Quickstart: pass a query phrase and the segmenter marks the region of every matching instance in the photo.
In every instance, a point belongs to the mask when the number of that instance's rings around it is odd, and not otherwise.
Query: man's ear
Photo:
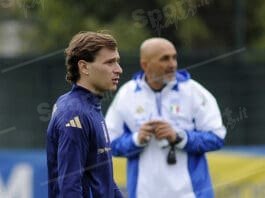
[[[147,61],[146,61],[143,59],[141,59],[140,62],[141,67],[143,71],[146,71],[147,67]]]
[[[80,74],[89,75],[90,71],[90,64],[87,62],[83,60],[79,60],[78,62],[78,66],[79,68]]]

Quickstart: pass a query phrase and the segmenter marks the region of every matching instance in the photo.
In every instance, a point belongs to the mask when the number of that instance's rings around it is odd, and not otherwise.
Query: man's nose
[[[175,58],[172,58],[170,61],[170,65],[169,63],[170,68],[172,68],[176,69],[177,67],[177,62]]]
[[[117,66],[115,70],[115,73],[122,74],[123,72],[122,68],[121,68],[120,64],[117,64]]]

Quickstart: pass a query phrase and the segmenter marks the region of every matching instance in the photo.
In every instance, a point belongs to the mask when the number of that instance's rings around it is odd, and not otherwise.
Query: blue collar
[[[71,91],[72,92],[78,92],[80,94],[81,98],[83,98],[93,105],[96,106],[96,107],[101,109],[101,101],[103,97],[98,95],[93,94],[92,92],[85,88],[76,84],[73,84]]]
[[[176,72],[176,83],[177,84],[173,85],[172,90],[178,91],[178,84],[189,80],[190,78],[191,80],[191,76],[190,74],[187,70],[183,69],[181,69]],[[134,74],[132,79],[136,81],[136,85],[135,92],[139,91],[141,90],[140,81],[143,80],[144,72],[145,71],[140,71]]]

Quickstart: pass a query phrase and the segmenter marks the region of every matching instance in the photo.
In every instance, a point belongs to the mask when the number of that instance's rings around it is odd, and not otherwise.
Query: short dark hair
[[[97,32],[91,32],[88,31],[84,32],[79,32],[78,34],[74,35],[68,46],[65,50],[66,60],[66,71],[67,69],[66,78],[67,82],[71,84],[76,83],[80,76],[78,65],[78,61],[80,60],[84,60],[88,62],[92,62],[94,61],[97,54],[102,48],[106,47],[106,48],[115,50],[117,47],[117,43],[116,41],[110,34]]]

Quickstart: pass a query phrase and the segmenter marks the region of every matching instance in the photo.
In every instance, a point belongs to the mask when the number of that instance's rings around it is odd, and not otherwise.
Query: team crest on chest
[[[139,114],[145,113],[143,112],[145,111],[144,108],[142,106],[138,106],[136,109],[136,113]]]
[[[180,110],[180,106],[177,104],[174,104],[170,105],[170,112],[173,114],[178,114]]]

